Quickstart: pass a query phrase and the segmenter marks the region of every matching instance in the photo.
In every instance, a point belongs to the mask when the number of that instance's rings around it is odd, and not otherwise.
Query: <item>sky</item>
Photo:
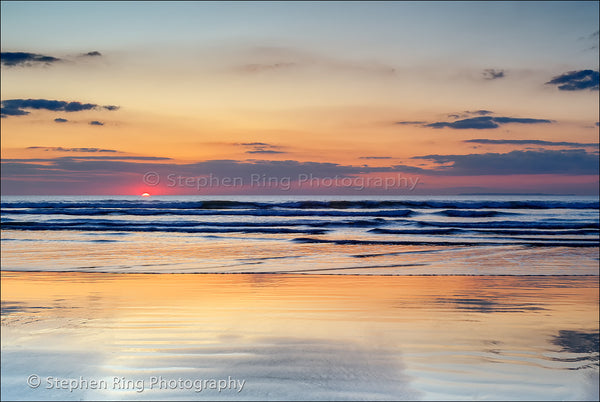
[[[1,2],[1,117],[2,195],[118,195],[295,194],[409,195],[486,193],[598,194],[599,91],[598,86],[599,3],[591,1],[481,2],[343,2],[31,2],[5,1]]]

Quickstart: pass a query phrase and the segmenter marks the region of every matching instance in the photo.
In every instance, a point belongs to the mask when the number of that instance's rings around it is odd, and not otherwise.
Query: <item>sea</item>
[[[479,195],[418,197],[364,196],[222,196],[3,196],[1,200],[1,256],[2,338],[0,399],[5,400],[597,400],[600,363],[599,326],[599,197]]]
[[[327,274],[427,275],[598,275],[599,201],[595,196],[490,196],[371,197],[241,196],[236,197],[168,196],[141,197],[137,196],[3,196],[1,204],[3,270],[46,271],[169,273],[298,273]]]

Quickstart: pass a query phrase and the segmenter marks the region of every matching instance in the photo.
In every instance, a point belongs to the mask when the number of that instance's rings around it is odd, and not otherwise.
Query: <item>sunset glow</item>
[[[426,194],[505,193],[596,194],[598,178],[598,2],[361,3],[357,2],[226,3],[184,2],[113,3],[87,2],[74,7],[61,3],[3,2],[2,7],[2,190],[4,194],[140,194],[131,190],[148,183],[162,194]],[[322,178],[403,175],[420,181],[414,189],[369,187],[358,191],[352,186],[300,186],[299,176],[307,174]],[[291,188],[255,185],[252,173],[274,180],[290,179]],[[198,190],[193,181],[211,175],[219,180]],[[158,173],[157,183],[143,182],[148,171]],[[85,21],[88,34],[79,35],[80,21]],[[183,179],[173,186],[169,174]]]

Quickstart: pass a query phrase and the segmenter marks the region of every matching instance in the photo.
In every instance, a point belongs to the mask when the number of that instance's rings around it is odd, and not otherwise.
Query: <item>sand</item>
[[[3,271],[2,276],[2,400],[45,399],[227,399],[232,400],[297,399],[418,399],[435,400],[496,399],[577,400],[598,398],[598,276],[408,276],[201,274],[126,274],[26,272]]]

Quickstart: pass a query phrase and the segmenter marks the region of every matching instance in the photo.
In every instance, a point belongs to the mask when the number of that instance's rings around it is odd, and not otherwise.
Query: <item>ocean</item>
[[[2,308],[1,399],[6,400],[592,400],[597,400],[600,362],[598,323],[599,305],[599,202],[597,197],[553,196],[317,197],[82,196],[70,197],[2,196]]]
[[[599,205],[598,197],[547,196],[329,197],[233,197],[163,196],[146,198],[127,196],[99,197],[12,197],[4,196],[1,209],[3,270],[44,271],[178,273],[277,273],[431,275],[469,274],[478,275],[598,275]]]

